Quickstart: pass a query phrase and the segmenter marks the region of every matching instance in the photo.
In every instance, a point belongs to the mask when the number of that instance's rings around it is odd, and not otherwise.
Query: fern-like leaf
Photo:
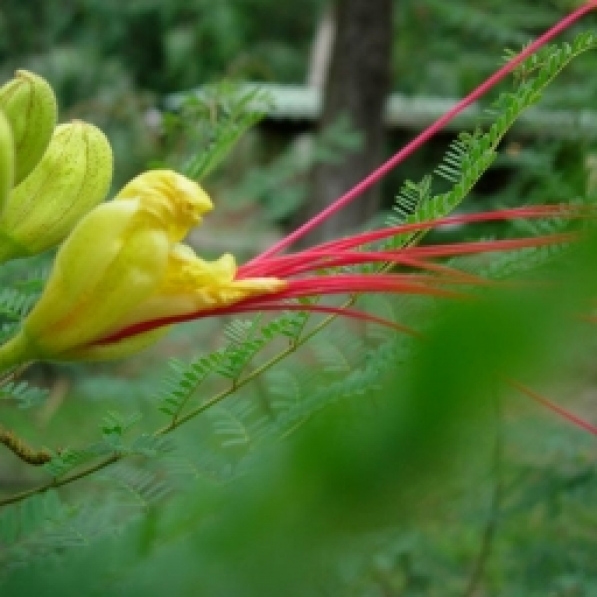
[[[19,408],[26,409],[42,404],[49,394],[48,390],[32,386],[28,382],[24,381],[12,382],[12,381],[5,384],[0,387],[0,401],[5,400],[11,400],[15,402]]]
[[[517,71],[518,86],[514,91],[501,94],[492,106],[490,113],[496,117],[487,132],[462,133],[452,145],[443,163],[437,168],[436,173],[455,184],[450,191],[434,196],[430,194],[430,181],[426,178],[421,184],[408,183],[398,197],[394,210],[398,217],[394,216],[389,220],[389,225],[430,221],[447,216],[458,206],[496,159],[498,145],[522,113],[537,103],[550,82],[577,56],[597,47],[597,36],[589,32],[577,36],[572,44],[565,43],[560,47],[549,47],[530,57]],[[418,233],[400,236],[387,244],[398,249],[422,235]]]

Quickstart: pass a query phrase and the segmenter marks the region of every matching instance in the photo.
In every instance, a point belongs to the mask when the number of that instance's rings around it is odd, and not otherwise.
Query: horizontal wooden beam
[[[260,91],[267,101],[257,100],[250,108],[262,111],[268,120],[316,122],[320,117],[322,106],[322,91],[318,88],[299,85],[270,84],[265,83],[245,83],[238,86],[240,93]],[[546,110],[539,108],[531,108],[525,112],[513,128],[514,132],[535,137],[548,137],[558,139],[597,138],[597,112],[589,110]],[[390,129],[422,130],[432,123],[456,104],[457,100],[444,98],[417,96],[411,97],[396,93],[389,96],[386,107],[386,123]],[[453,131],[469,130],[492,122],[492,117],[480,106],[476,104],[471,106],[449,124],[446,128]],[[200,98],[205,96],[205,89],[199,88],[186,93],[178,93],[168,96],[165,103],[167,110],[176,110],[190,93]]]

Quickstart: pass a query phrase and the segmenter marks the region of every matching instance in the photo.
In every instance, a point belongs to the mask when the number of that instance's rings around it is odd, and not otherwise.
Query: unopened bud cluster
[[[0,88],[0,262],[40,253],[61,243],[84,214],[105,198],[111,184],[113,160],[110,144],[101,130],[91,124],[80,121],[57,125],[57,102],[51,86],[41,77],[20,69],[13,79]]]

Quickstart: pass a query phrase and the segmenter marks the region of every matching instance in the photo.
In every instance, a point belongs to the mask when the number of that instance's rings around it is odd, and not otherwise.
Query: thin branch
[[[246,385],[292,353],[337,318],[339,315],[332,315],[324,319],[300,339],[290,345],[242,379],[233,383],[231,387],[217,394],[196,408],[154,432],[154,436],[158,437],[167,435],[185,423],[232,394],[240,388]],[[43,493],[51,489],[61,487],[82,479],[123,459],[127,455],[121,454],[113,454],[113,455],[97,463],[74,474],[68,475],[61,479],[56,479],[0,500],[0,507],[20,502],[34,495]],[[344,304],[349,307],[356,299],[355,295]]]
[[[54,480],[50,482],[19,493],[4,499],[0,500],[0,507],[19,502],[27,498],[37,494],[43,493],[51,489],[60,487],[71,483],[94,473],[122,459],[124,455],[118,454],[114,455],[92,466],[72,475],[67,476],[62,479]]]
[[[0,425],[0,444],[3,444],[19,458],[23,461],[31,465],[39,466],[48,462],[52,459],[52,455],[50,451],[44,448],[38,450],[32,447],[24,440],[18,436],[12,431],[4,428]]]
[[[495,435],[492,458],[492,465],[493,489],[486,523],[482,533],[480,547],[466,588],[462,597],[474,597],[483,578],[486,566],[490,557],[497,529],[499,513],[504,492],[502,476],[503,444],[503,438],[501,420],[501,410],[497,390],[494,397],[495,417]]]
[[[184,423],[192,419],[209,408],[213,406],[232,394],[259,376],[279,362],[294,352],[301,346],[337,318],[339,316],[335,314],[327,317],[301,338],[290,344],[287,348],[283,350],[240,380],[236,380],[230,387],[217,394],[207,401],[201,404],[184,415],[179,417],[168,425],[155,432],[154,436],[162,436],[169,433]],[[350,306],[356,300],[356,296],[345,302],[342,308]]]

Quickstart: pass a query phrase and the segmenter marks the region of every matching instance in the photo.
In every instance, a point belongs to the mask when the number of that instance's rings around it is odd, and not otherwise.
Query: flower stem
[[[33,360],[32,355],[31,346],[26,337],[23,333],[19,333],[4,344],[0,346],[0,375],[6,373],[14,368],[25,364]]]

